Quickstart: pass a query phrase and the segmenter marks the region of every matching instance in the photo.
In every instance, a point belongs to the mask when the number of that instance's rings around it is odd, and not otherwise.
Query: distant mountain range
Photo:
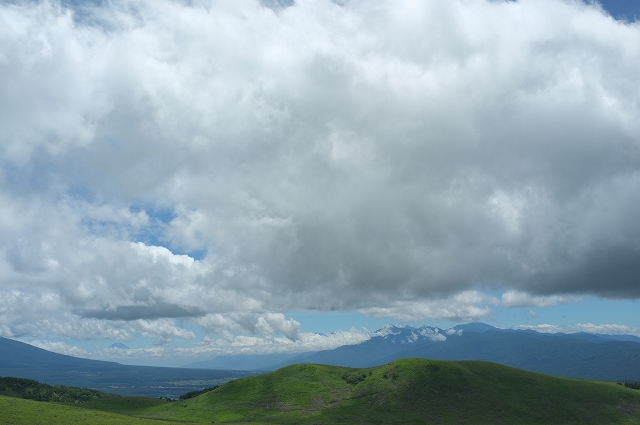
[[[122,365],[118,363],[83,359],[50,352],[18,341],[0,338],[0,375],[34,379],[45,383],[77,386],[125,395],[144,395],[176,398],[187,392],[222,383],[228,380],[264,371],[275,370],[291,364],[310,363],[352,367],[373,367],[404,358],[426,358],[438,360],[485,360],[525,370],[559,376],[600,380],[640,382],[640,338],[632,336],[590,334],[586,333],[566,334],[544,334],[529,330],[500,329],[481,323],[470,323],[445,330],[428,326],[416,328],[389,325],[375,332],[370,339],[360,344],[343,346],[335,349],[310,353],[231,356],[220,356],[203,362],[193,363],[182,368],[172,368]]]
[[[57,384],[88,388],[124,395],[134,395],[177,398],[182,394],[207,387],[221,384],[232,379],[253,374],[248,372],[224,370],[209,370],[122,365],[118,363],[85,359],[54,353],[17,341],[0,337],[0,376],[32,379],[52,385]]]
[[[371,339],[359,344],[344,346],[331,350],[295,355],[283,355],[223,356],[184,366],[204,368],[208,367],[247,370],[251,369],[274,370],[287,365],[299,363],[311,363],[353,367],[370,367],[384,364],[401,358],[427,358],[441,360],[482,360],[494,362],[526,370],[559,376],[614,381],[640,381],[640,338],[627,335],[606,335],[582,333],[570,334],[544,334],[529,330],[499,329],[483,323],[470,323],[445,330],[427,326],[418,328],[393,326],[389,325],[374,333]]]

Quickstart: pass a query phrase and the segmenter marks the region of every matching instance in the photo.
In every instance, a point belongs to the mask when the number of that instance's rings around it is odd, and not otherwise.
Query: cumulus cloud
[[[546,296],[538,295],[531,295],[531,294],[519,291],[509,290],[502,294],[501,298],[501,302],[506,308],[521,307],[544,307],[563,304],[577,303],[583,300],[583,298],[575,295],[550,295]]]
[[[68,313],[64,313],[54,312],[43,312],[39,315],[49,315],[49,318],[44,318],[25,316],[17,313],[9,315],[3,315],[2,319],[5,323],[0,329],[0,336],[7,337],[23,337],[27,336],[40,337],[50,337],[54,336],[82,340],[89,340],[100,339],[126,341],[134,340],[134,336],[128,328],[127,323],[119,322],[109,322],[92,319],[83,319]]]
[[[131,322],[126,322],[126,327],[139,334],[145,337],[160,337],[161,345],[169,342],[171,337],[176,337],[186,339],[191,339],[195,338],[195,334],[192,332],[180,327],[176,326],[173,320],[164,319],[152,320],[154,321],[144,320],[138,320]]]
[[[250,336],[246,335],[234,335],[225,331],[218,339],[207,336],[192,347],[184,348],[165,344],[163,339],[153,347],[147,348],[130,348],[125,350],[111,347],[97,347],[91,351],[65,343],[40,340],[34,340],[29,343],[35,346],[63,354],[96,359],[129,361],[133,360],[144,361],[148,359],[162,360],[182,358],[187,359],[211,357],[219,355],[232,355],[310,352],[333,349],[340,346],[358,344],[371,338],[369,331],[352,328],[347,331],[339,331],[331,334],[301,333],[295,341],[285,337],[269,335]]]
[[[499,301],[494,297],[485,295],[476,291],[467,291],[450,297],[439,299],[432,299],[424,301],[395,301],[388,303],[383,307],[375,307],[363,308],[359,310],[363,314],[376,317],[392,317],[400,320],[407,321],[418,320],[427,317],[435,317],[447,320],[458,321],[475,321],[487,317],[492,311],[489,305],[495,305]]]
[[[246,333],[262,335],[284,334],[289,339],[293,341],[300,339],[300,323],[293,319],[286,319],[284,315],[277,313],[255,314],[210,314],[203,317],[195,319],[194,322],[202,327],[205,331],[215,334],[220,334],[228,330],[238,333]]]
[[[572,0],[466,1],[256,1],[116,0],[71,8],[46,0],[0,3],[0,251],[0,332],[6,335],[81,336],[72,323],[92,337],[122,339],[145,334],[161,343],[195,336],[174,319],[189,320],[211,333],[244,332],[262,342],[269,334],[291,345],[305,340],[298,323],[279,314],[294,309],[340,309],[410,320],[428,317],[452,320],[475,320],[490,315],[492,302],[481,291],[505,291],[503,305],[541,307],[589,295],[613,298],[639,298],[640,241],[640,25],[613,20],[597,5]]]
[[[589,323],[584,324],[568,325],[553,325],[549,324],[533,325],[523,325],[514,327],[514,329],[529,329],[544,333],[575,333],[582,332],[596,334],[621,335],[632,335],[640,337],[640,328],[636,327],[631,327],[626,325],[610,324],[605,324],[597,325]]]
[[[86,357],[90,354],[87,350],[71,345],[57,341],[34,340],[29,343],[36,347],[49,351],[71,356],[78,357]]]
[[[243,354],[266,353],[299,352],[319,351],[333,349],[340,346],[357,344],[370,339],[370,334],[365,330],[351,329],[347,331],[340,331],[329,334],[307,333],[301,333],[296,341],[285,337],[235,335],[225,332],[222,338],[213,338],[205,337],[203,343],[196,349],[183,351],[187,353],[210,354]]]

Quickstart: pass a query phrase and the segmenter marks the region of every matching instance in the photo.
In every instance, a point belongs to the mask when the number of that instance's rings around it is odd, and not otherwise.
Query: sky
[[[113,0],[73,1],[0,0],[0,335],[66,354],[143,364],[179,365],[215,355],[312,351],[361,342],[387,323],[448,327],[470,321],[550,332],[640,333],[640,26],[638,1],[507,0]],[[131,349],[108,348],[116,341]]]

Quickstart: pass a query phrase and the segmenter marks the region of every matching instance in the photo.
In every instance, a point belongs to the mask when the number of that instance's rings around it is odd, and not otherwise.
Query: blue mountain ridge
[[[349,345],[314,353],[303,353],[278,362],[276,356],[271,358],[263,357],[261,362],[259,355],[247,356],[227,356],[197,363],[198,368],[213,365],[219,368],[225,364],[238,369],[250,369],[250,365],[260,364],[261,370],[273,370],[295,363],[313,363],[352,367],[368,367],[380,365],[402,358],[428,358],[442,360],[481,360],[490,361],[526,370],[559,376],[614,381],[640,381],[640,338],[629,335],[609,335],[582,333],[567,334],[563,333],[550,334],[527,330],[499,329],[483,323],[467,323],[446,330],[434,327],[387,326],[373,333],[370,339],[357,345]]]
[[[127,396],[132,395],[141,396],[177,398],[184,393],[223,383],[229,380],[249,375],[253,373],[229,370],[191,369],[124,365],[114,362],[85,359],[51,352],[22,342],[0,337],[0,376],[32,379],[52,385],[57,384],[95,389]]]
[[[375,333],[370,340],[354,346],[346,346],[316,353],[305,358],[305,362],[357,367],[366,367],[384,364],[402,358],[426,358],[442,360],[482,360],[494,362],[526,370],[559,376],[614,381],[640,381],[640,338],[633,336],[606,335],[581,333],[573,334],[546,334],[528,330],[498,329],[482,323],[471,323],[446,330],[430,327],[413,328],[409,327],[386,327]]]
[[[352,367],[367,367],[381,365],[402,358],[427,358],[441,360],[485,360],[536,372],[559,376],[614,381],[640,381],[640,338],[629,335],[607,335],[583,333],[566,334],[562,333],[549,334],[526,330],[499,329],[483,323],[469,323],[446,329],[435,327],[386,326],[372,334],[370,339],[359,344],[342,346],[335,349],[309,353],[223,356],[193,364],[184,368],[169,368],[121,365],[117,363],[77,358],[46,351],[18,341],[0,338],[0,376],[11,376],[35,379],[46,383],[72,385],[112,391],[126,395],[174,396],[192,388],[170,388],[162,383],[193,380],[202,381],[204,386],[260,371],[274,370],[287,365],[301,363],[313,363]]]

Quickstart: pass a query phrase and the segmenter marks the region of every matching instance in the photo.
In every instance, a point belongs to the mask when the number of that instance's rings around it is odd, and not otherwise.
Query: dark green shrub
[[[365,380],[367,376],[368,375],[364,372],[360,372],[350,373],[345,372],[342,376],[341,378],[347,383],[353,385],[355,385]]]
[[[220,387],[217,384],[216,386],[205,388],[201,390],[194,391],[188,392],[184,394],[179,397],[179,401],[181,401],[196,397],[205,393],[216,389]]]
[[[19,397],[39,401],[67,402],[78,403],[100,399],[118,397],[117,395],[84,388],[57,385],[53,386],[28,379],[9,377],[0,377],[0,386],[3,391],[9,389]]]

